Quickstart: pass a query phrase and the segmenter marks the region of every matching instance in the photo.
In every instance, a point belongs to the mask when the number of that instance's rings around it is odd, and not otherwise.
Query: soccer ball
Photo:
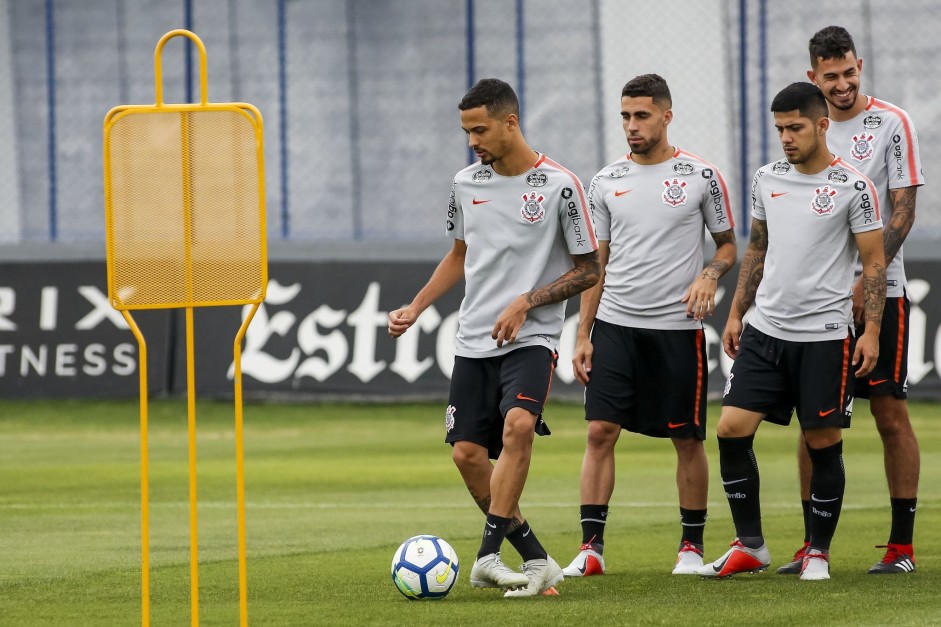
[[[453,548],[444,540],[433,535],[420,535],[411,538],[402,543],[393,556],[391,571],[392,579],[397,589],[409,600],[427,599],[439,599],[445,597],[450,591],[457,579],[459,568],[458,558]]]

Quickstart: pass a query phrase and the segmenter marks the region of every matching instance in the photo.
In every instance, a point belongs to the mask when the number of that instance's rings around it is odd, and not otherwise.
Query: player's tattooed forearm
[[[768,246],[768,234],[767,223],[766,221],[755,218],[752,223],[749,246],[750,247],[763,252],[767,250]]]
[[[728,269],[730,267],[728,263],[720,260],[715,260],[701,272],[701,276],[704,278],[709,278],[717,281]]]
[[[765,253],[768,247],[768,237],[767,222],[753,217],[751,228],[750,240],[739,274],[736,290],[736,300],[738,308],[737,313],[743,317],[754,301],[758,287],[763,277],[765,261]]]
[[[740,316],[744,316],[754,301],[759,286],[763,277],[763,273],[765,261],[765,255],[747,257],[743,260],[743,264],[739,276],[739,281],[737,289],[739,296],[737,300],[738,306],[737,312]]]
[[[703,270],[700,276],[706,278],[717,280],[732,266],[728,263],[719,259],[715,259]],[[734,230],[728,230],[711,234],[718,250],[724,245],[729,244],[734,246],[735,242]]]
[[[874,277],[863,274],[863,284],[864,316],[867,323],[871,323],[878,327],[881,323],[885,303],[886,293],[886,279],[887,273],[886,268],[879,264],[874,264],[873,267],[878,275]]]
[[[913,187],[908,187],[891,191],[890,198],[892,205],[891,217],[884,229],[883,235],[886,264],[890,264],[902,246],[914,223],[917,188]]]
[[[575,267],[555,281],[548,285],[534,290],[527,294],[527,300],[532,308],[563,301],[597,284],[600,277],[600,267],[597,252],[587,254],[574,256]]]

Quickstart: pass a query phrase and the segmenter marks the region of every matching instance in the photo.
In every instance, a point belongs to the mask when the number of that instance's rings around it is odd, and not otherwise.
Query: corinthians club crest
[[[864,133],[853,136],[852,141],[851,156],[856,160],[861,162],[867,160],[873,156],[873,150],[872,141],[875,137],[871,134]]]
[[[685,204],[687,199],[687,194],[685,190],[687,183],[684,181],[680,182],[678,178],[674,178],[671,180],[667,180],[663,181],[666,188],[662,195],[664,203],[674,207]]]
[[[814,213],[820,216],[828,215],[834,210],[835,206],[833,198],[837,193],[837,189],[831,189],[828,185],[815,190],[815,195],[811,207]]]
[[[524,202],[521,208],[521,215],[524,220],[530,223],[535,223],[543,220],[545,216],[545,211],[541,203],[546,198],[536,191],[521,195]]]

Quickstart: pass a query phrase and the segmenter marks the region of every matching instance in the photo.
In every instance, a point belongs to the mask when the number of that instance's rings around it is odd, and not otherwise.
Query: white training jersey
[[[878,194],[883,214],[883,223],[888,224],[891,218],[892,205],[889,194],[889,190],[924,185],[924,180],[916,132],[912,121],[904,110],[890,103],[869,97],[866,109],[850,120],[839,122],[831,120],[826,140],[830,149],[869,178]],[[901,247],[887,270],[887,297],[903,297],[907,285],[904,269],[903,252]]]
[[[466,241],[465,276],[465,295],[459,311],[459,327],[455,344],[455,355],[467,357],[487,357],[506,353],[516,348],[538,345],[557,350],[564,320],[565,301],[531,309],[514,343],[498,348],[491,334],[499,315],[517,296],[554,281],[574,267],[571,255],[588,254],[597,250],[597,242],[589,215],[584,188],[576,175],[544,155],[540,155],[529,171],[518,176],[507,177],[478,162],[460,171],[453,181],[447,224],[447,236]]]
[[[718,169],[694,155],[678,149],[669,160],[655,165],[639,165],[628,155],[603,168],[592,180],[589,190],[589,200],[598,239],[608,241],[610,249],[601,298],[596,317],[610,323],[628,327],[669,330],[699,329],[702,323],[686,316],[687,304],[680,301],[703,268],[704,225],[712,233],[727,231],[734,227],[726,183]]]
[[[783,340],[804,342],[844,339],[852,325],[851,287],[858,251],[855,245],[854,234],[881,228],[880,205],[870,180],[838,156],[822,171],[812,175],[802,174],[785,159],[764,166],[757,171],[752,184],[752,216],[767,223],[768,242],[763,275],[755,296],[755,307],[749,318],[749,324],[766,334]]]

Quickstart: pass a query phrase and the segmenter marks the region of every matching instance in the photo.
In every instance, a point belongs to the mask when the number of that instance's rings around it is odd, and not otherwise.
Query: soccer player
[[[727,354],[735,360],[724,390],[723,406],[717,428],[721,477],[737,534],[728,553],[698,571],[704,577],[721,577],[767,569],[771,558],[762,533],[758,467],[752,443],[762,420],[787,425],[795,406],[811,460],[809,541],[800,572],[801,580],[829,580],[829,548],[840,515],[845,485],[841,433],[850,423],[854,380],[848,375],[867,376],[878,359],[880,326],[885,302],[886,274],[878,196],[870,180],[845,161],[831,154],[827,141],[827,103],[819,88],[809,83],[793,83],[774,96],[771,109],[786,158],[759,168],[753,180],[751,238],[743,259],[722,343]],[[851,289],[857,252],[863,263],[862,284],[865,328],[854,343]],[[743,333],[742,318],[753,302],[756,306]]]
[[[670,144],[666,130],[673,117],[671,93],[665,79],[653,73],[632,78],[622,89],[621,116],[630,153],[602,169],[591,182],[589,196],[598,239],[603,281],[582,293],[577,343],[573,359],[574,375],[586,386],[585,413],[588,424],[587,444],[580,476],[582,547],[563,574],[572,577],[604,574],[604,531],[615,480],[615,446],[623,429],[648,436],[671,439],[677,455],[677,478],[682,534],[674,574],[695,574],[701,565],[708,490],[708,464],[703,445],[706,422],[706,356],[702,319],[713,313],[718,280],[736,261],[736,245],[725,179],[713,165]],[[703,270],[705,226],[717,245],[714,257]]]
[[[879,359],[873,372],[856,382],[856,397],[868,399],[884,449],[884,463],[891,505],[891,526],[887,544],[876,547],[886,549],[883,559],[868,570],[871,575],[914,572],[913,534],[920,466],[919,447],[907,412],[907,372],[910,308],[903,262],[902,244],[914,223],[917,187],[924,184],[915,129],[907,113],[895,105],[859,93],[863,60],[857,58],[853,39],[843,27],[829,26],[816,33],[809,42],[811,69],[807,76],[820,87],[828,103],[830,122],[827,141],[833,151],[862,172],[872,181],[884,212],[883,246],[887,265],[887,295],[880,340]],[[802,439],[798,449],[805,532],[804,547],[797,551],[792,562],[777,569],[780,574],[798,573],[809,538],[810,462]],[[862,308],[862,285],[858,280],[854,286],[854,310],[858,323]]]
[[[448,407],[445,415],[446,441],[453,445],[453,458],[472,497],[487,516],[482,543],[469,577],[472,586],[504,588],[508,597],[538,595],[563,580],[562,570],[540,543],[517,507],[529,470],[534,433],[550,434],[541,417],[550,384],[564,319],[565,300],[598,282],[597,245],[582,184],[572,172],[529,147],[520,129],[518,100],[510,85],[496,79],[483,79],[470,89],[459,105],[461,124],[479,161],[459,172],[454,179],[446,224],[454,245],[410,304],[389,314],[388,332],[395,338],[410,328],[422,311],[463,278],[466,291],[460,308]],[[521,573],[512,570],[500,560],[501,544],[505,536],[525,559]]]

